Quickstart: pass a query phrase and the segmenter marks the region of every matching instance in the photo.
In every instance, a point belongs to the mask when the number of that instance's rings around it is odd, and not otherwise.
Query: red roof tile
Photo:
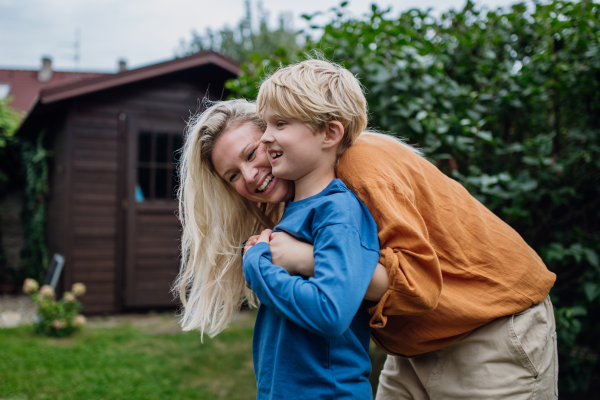
[[[0,84],[10,84],[9,96],[13,97],[12,107],[26,114],[35,103],[39,93],[42,89],[47,89],[56,86],[87,79],[111,74],[82,72],[78,73],[70,72],[54,71],[50,82],[43,83],[38,80],[38,70],[22,70],[0,69]]]

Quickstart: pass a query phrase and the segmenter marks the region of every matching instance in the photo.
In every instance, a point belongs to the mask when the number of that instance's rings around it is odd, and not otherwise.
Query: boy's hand
[[[314,276],[314,263],[313,246],[309,244],[297,240],[285,232],[275,232],[271,234],[269,246],[270,245],[272,257],[271,262],[276,265],[280,266],[286,270],[290,275],[300,275],[308,277]]]

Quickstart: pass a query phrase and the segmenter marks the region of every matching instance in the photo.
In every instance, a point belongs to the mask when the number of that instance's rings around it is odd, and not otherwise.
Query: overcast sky
[[[80,29],[81,41],[79,71],[115,72],[119,58],[125,59],[130,69],[174,58],[181,39],[190,40],[192,29],[202,33],[207,27],[219,28],[227,24],[234,26],[244,15],[244,0],[0,0],[0,68],[38,69],[41,64],[41,56],[51,56],[55,70],[74,70],[73,49],[76,29]],[[295,29],[301,29],[307,26],[300,14],[322,11],[339,4],[340,0],[262,0],[263,6],[269,12],[273,26],[280,12],[291,12]],[[413,7],[424,8],[431,7],[439,12],[462,7],[466,0],[405,0],[401,1],[379,0],[350,0],[348,7],[353,14],[359,16],[369,12],[371,3],[376,2],[381,8],[391,6],[393,15]],[[476,3],[492,8],[513,4],[517,0],[480,0]],[[258,0],[252,0],[253,10]]]

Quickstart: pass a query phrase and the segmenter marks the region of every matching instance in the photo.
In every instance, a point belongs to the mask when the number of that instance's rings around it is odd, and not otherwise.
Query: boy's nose
[[[273,136],[271,133],[270,129],[267,128],[261,138],[261,143],[268,144],[273,142],[274,141]]]

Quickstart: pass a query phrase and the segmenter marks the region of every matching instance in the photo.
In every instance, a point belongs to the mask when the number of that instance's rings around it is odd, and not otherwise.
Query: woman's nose
[[[256,180],[258,169],[245,164],[246,165],[242,165],[241,170],[241,172],[243,176],[245,181],[249,183],[253,182]]]

